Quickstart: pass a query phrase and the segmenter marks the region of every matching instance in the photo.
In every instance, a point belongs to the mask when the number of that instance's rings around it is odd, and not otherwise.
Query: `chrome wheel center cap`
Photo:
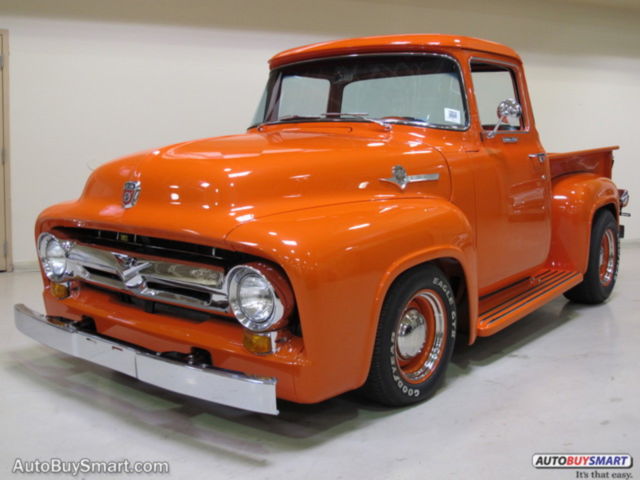
[[[426,341],[426,322],[424,317],[417,309],[413,308],[406,311],[400,321],[397,330],[397,348],[398,354],[403,360],[407,360],[413,358],[421,352]]]

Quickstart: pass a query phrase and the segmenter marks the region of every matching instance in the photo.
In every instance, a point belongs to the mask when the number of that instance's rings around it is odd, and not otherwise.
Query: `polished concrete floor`
[[[139,383],[127,377],[57,353],[21,335],[13,326],[12,305],[20,301],[41,310],[39,274],[35,273],[0,274],[0,428],[0,479],[8,478],[16,459],[111,460],[170,461],[171,474],[143,478],[215,479],[219,478],[390,479],[498,478],[503,479],[578,479],[577,471],[535,470],[530,463],[534,452],[606,453],[631,453],[640,464],[640,243],[624,246],[617,288],[608,303],[594,307],[574,305],[560,298],[497,335],[456,351],[443,389],[429,402],[405,409],[386,409],[365,403],[349,394],[310,407],[282,402],[280,417],[251,414],[194,400]],[[624,471],[640,479],[640,466]]]

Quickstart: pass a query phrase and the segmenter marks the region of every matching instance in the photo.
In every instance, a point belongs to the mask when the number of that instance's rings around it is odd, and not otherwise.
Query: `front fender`
[[[305,353],[314,372],[296,382],[296,391],[302,401],[318,401],[361,386],[368,375],[380,310],[388,288],[401,273],[412,267],[436,258],[453,258],[461,265],[466,275],[469,298],[477,298],[475,249],[472,230],[464,214],[449,202],[442,198],[420,199],[405,198],[400,200],[362,202],[321,207],[269,216],[242,225],[231,231],[225,240],[235,248],[271,260],[285,269],[293,287],[300,316]],[[470,309],[475,319],[476,305],[473,301]]]
[[[619,211],[619,199],[616,185],[608,178],[590,173],[580,173],[560,177],[554,180],[552,194],[552,240],[549,260],[548,264],[554,268],[570,270],[585,273],[587,269],[590,243],[592,221],[597,210],[607,205],[611,205],[615,209],[617,218]]]

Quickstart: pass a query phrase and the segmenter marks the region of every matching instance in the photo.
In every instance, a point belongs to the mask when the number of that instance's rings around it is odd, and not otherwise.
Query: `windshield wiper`
[[[322,116],[307,116],[303,115],[291,114],[292,115],[287,115],[280,117],[274,122],[271,123],[273,123],[281,121],[298,120],[320,120],[324,117]]]
[[[280,117],[275,120],[261,123],[257,125],[260,131],[264,126],[269,125],[274,125],[280,123],[294,122],[301,121],[322,121],[326,118],[322,116],[310,116],[302,115],[293,114]]]
[[[367,113],[357,113],[335,112],[327,112],[316,116],[291,114],[283,116],[274,121],[262,124],[265,125],[276,124],[280,122],[284,122],[302,120],[307,120],[314,121],[329,119],[327,120],[336,119],[358,119],[367,122],[373,123],[382,127],[386,131],[390,130],[392,126],[381,120],[370,118]]]
[[[388,124],[381,120],[376,119],[368,117],[368,113],[359,113],[337,112],[327,112],[323,114],[322,113],[322,117],[329,118],[355,118],[372,123],[374,123],[382,127],[385,131],[389,131],[392,128]]]

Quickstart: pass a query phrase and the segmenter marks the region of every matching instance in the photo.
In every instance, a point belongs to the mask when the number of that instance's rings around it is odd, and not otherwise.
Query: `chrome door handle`
[[[536,153],[534,154],[530,154],[527,156],[531,159],[538,159],[539,163],[543,164],[547,156],[546,153]]]

